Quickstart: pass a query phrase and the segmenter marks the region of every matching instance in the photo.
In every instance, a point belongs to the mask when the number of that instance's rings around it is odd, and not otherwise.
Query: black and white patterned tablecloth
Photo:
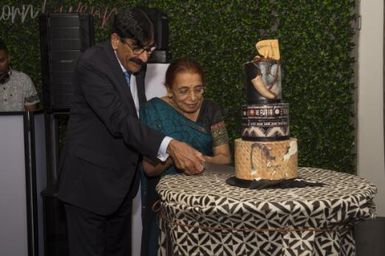
[[[373,200],[377,188],[365,179],[352,175],[327,170],[311,168],[299,168],[299,176],[307,180],[325,183],[324,187],[308,187],[302,188],[254,190],[227,185],[225,180],[233,175],[233,167],[226,167],[221,170],[208,170],[202,175],[195,176],[171,175],[163,177],[157,186],[157,190],[161,197],[160,206],[161,247],[159,253],[163,255],[262,255],[270,256],[281,255],[343,255],[350,256],[355,255],[355,245],[352,229],[354,222],[372,218],[375,212]]]

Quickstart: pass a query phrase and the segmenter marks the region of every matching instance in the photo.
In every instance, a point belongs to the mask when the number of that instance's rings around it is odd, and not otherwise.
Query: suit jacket
[[[140,175],[136,174],[141,155],[155,159],[160,145],[164,135],[147,127],[139,121],[129,87],[127,86],[125,78],[109,40],[87,50],[80,56],[74,72],[74,93],[68,126],[59,166],[58,196],[61,200],[102,215],[112,214],[121,204],[126,196],[132,197],[136,194]],[[136,76],[140,103],[145,102],[144,89],[144,71]]]

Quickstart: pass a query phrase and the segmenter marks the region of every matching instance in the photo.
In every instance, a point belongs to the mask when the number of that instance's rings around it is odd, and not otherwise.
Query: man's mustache
[[[141,59],[133,57],[133,58],[128,59],[131,60],[129,61],[136,63],[134,64],[140,65],[140,66],[144,64],[144,63]]]

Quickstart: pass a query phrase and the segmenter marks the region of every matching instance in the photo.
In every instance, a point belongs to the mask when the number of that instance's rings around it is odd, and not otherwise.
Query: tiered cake
[[[246,84],[247,104],[242,106],[242,139],[235,139],[235,174],[236,178],[246,180],[262,179],[267,180],[274,180],[291,179],[297,177],[297,139],[289,137],[289,104],[282,102],[282,97],[280,57],[278,40],[264,40],[256,43],[258,54],[253,60],[245,64],[246,76]]]

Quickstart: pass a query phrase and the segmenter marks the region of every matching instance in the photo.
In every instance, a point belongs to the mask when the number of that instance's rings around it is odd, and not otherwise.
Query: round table
[[[156,187],[160,197],[160,255],[292,255],[355,255],[355,243],[352,230],[353,224],[358,221],[373,218],[375,211],[373,200],[376,191],[376,187],[364,179],[354,175],[321,169],[304,167],[298,169],[299,176],[307,181],[311,181],[323,183],[323,187],[313,187],[257,190],[237,187],[226,184],[227,179],[235,174],[232,166],[212,166],[204,174],[195,176],[188,176],[181,174],[164,176]]]

